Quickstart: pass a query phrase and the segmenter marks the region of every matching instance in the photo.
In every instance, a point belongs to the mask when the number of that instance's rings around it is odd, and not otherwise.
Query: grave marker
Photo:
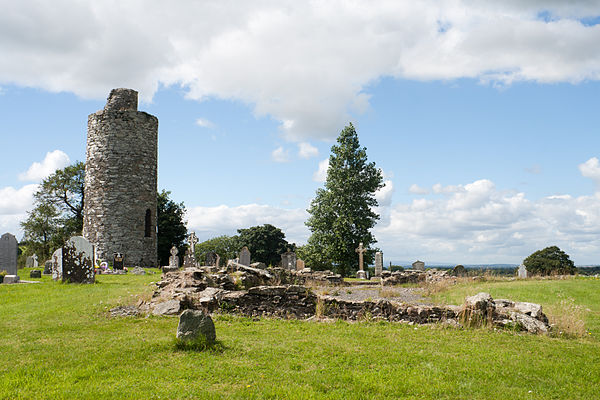
[[[239,264],[245,265],[246,266],[250,266],[251,254],[249,250],[245,245],[240,251],[239,258]]]
[[[95,279],[93,259],[94,261],[94,249],[92,244],[86,238],[79,236],[75,236],[68,240],[63,247],[62,252],[62,281],[72,283],[94,283]]]
[[[8,275],[17,275],[17,259],[18,243],[14,235],[8,233],[4,233],[0,238],[0,270],[5,270]]]

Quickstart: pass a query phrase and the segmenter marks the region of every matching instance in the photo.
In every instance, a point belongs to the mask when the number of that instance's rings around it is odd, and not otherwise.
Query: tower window
[[[151,237],[152,228],[151,217],[151,210],[149,209],[147,209],[145,215],[145,237]]]

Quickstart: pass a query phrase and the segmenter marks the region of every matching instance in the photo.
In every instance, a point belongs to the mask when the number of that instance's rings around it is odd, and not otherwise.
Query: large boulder
[[[215,341],[216,337],[215,326],[210,316],[202,311],[187,309],[180,316],[177,332],[177,338],[185,342],[193,342],[197,340],[204,341],[207,343],[211,343]]]

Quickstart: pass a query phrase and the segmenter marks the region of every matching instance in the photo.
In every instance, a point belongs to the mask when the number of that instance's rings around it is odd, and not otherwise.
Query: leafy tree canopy
[[[380,217],[373,210],[378,204],[374,193],[384,186],[381,171],[367,161],[366,148],[360,146],[357,133],[351,123],[342,130],[337,140],[337,144],[332,147],[325,187],[318,189],[308,211],[310,216],[306,223],[312,233],[304,250],[305,260],[310,267],[316,269],[333,268],[344,276],[357,269],[358,259],[355,250],[362,241],[364,248],[371,249],[365,255],[365,262],[371,262],[375,251],[369,247],[376,241],[370,230]]]
[[[183,202],[181,203],[176,203],[168,197],[172,193],[164,190],[157,194],[157,252],[159,265],[167,265],[170,255],[170,250],[174,245],[178,248],[180,257],[184,253],[186,247],[184,244],[187,234],[187,229],[184,220],[186,210]]]
[[[245,229],[238,229],[238,243],[240,247],[247,246],[251,253],[251,257],[253,262],[263,262],[268,266],[270,265],[275,266],[279,264],[281,260],[281,254],[288,250],[286,249],[295,250],[295,244],[289,244],[285,239],[284,233],[278,228],[270,224],[266,224],[261,226],[256,226]]]
[[[29,212],[26,220],[21,223],[24,233],[24,240],[27,244],[26,256],[37,253],[41,261],[49,257],[56,248],[61,247],[68,238],[74,235],[81,235],[83,224],[84,186],[85,164],[81,162],[77,162],[62,169],[57,170],[41,182],[38,190],[34,195],[34,209]]]
[[[568,274],[573,274],[576,272],[576,268],[573,262],[566,253],[561,250],[556,246],[552,246],[544,249],[536,251],[526,258],[523,262],[527,269],[528,273],[535,275]]]
[[[196,260],[203,264],[207,253],[212,251],[220,255],[221,263],[225,264],[228,259],[234,259],[241,246],[238,245],[239,239],[237,236],[231,236],[224,235],[215,237],[195,245],[195,252]]]

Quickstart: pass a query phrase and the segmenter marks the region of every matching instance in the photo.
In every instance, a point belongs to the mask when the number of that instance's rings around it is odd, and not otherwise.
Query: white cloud
[[[318,182],[325,182],[327,177],[327,173],[329,166],[329,158],[328,158],[319,162],[318,166],[318,170],[313,174],[313,181]]]
[[[207,119],[199,118],[196,121],[196,125],[197,125],[204,128],[212,128],[215,126],[214,123]]]
[[[369,108],[368,86],[381,77],[426,80],[447,80],[467,78],[503,85],[518,81],[555,82],[576,82],[600,79],[600,26],[586,26],[576,19],[598,15],[598,2],[530,1],[476,1],[471,0],[402,2],[386,1],[319,2],[275,1],[241,2],[213,2],[179,1],[174,4],[154,0],[120,3],[118,8],[113,2],[76,2],[61,0],[46,3],[22,0],[5,4],[0,15],[0,82],[41,88],[53,91],[71,91],[81,96],[104,99],[112,87],[130,87],[139,89],[142,100],[150,100],[160,84],[183,86],[191,99],[217,98],[238,100],[253,106],[256,115],[269,115],[280,121],[284,138],[301,142],[312,138],[332,139],[353,114]],[[552,15],[548,22],[538,16],[541,10]]]
[[[429,194],[429,190],[425,188],[421,187],[416,184],[412,184],[409,188],[409,192],[413,194],[417,194],[424,195]]]
[[[319,152],[317,148],[306,142],[302,142],[298,144],[299,150],[299,157],[302,158],[308,159],[309,158],[318,156]]]
[[[590,178],[596,182],[596,184],[600,185],[600,162],[598,158],[594,157],[586,161],[586,162],[579,165],[579,169],[582,175],[586,177]]]
[[[9,232],[15,235],[19,240],[22,235],[22,230],[19,223],[24,220],[27,216],[26,212],[33,208],[33,196],[38,188],[38,184],[29,184],[17,189],[12,187],[8,187],[0,188],[0,233]]]
[[[289,151],[285,149],[281,146],[276,149],[272,151],[271,156],[273,161],[280,163],[290,162],[289,154]]]
[[[196,232],[201,239],[206,239],[220,235],[230,235],[237,234],[237,229],[266,224],[271,224],[282,229],[288,242],[305,243],[309,232],[304,223],[308,216],[307,212],[303,209],[286,209],[267,205],[250,204],[231,207],[223,205],[214,207],[195,207],[187,209],[188,223],[188,229]]]
[[[55,150],[51,152],[48,152],[42,162],[34,162],[26,172],[19,174],[19,180],[24,181],[38,181],[45,178],[59,169],[66,167],[70,162],[68,155],[60,150]]]
[[[461,185],[452,185],[444,186],[439,183],[433,185],[432,189],[433,193],[438,194],[447,194],[460,192],[465,190],[464,189]]]

